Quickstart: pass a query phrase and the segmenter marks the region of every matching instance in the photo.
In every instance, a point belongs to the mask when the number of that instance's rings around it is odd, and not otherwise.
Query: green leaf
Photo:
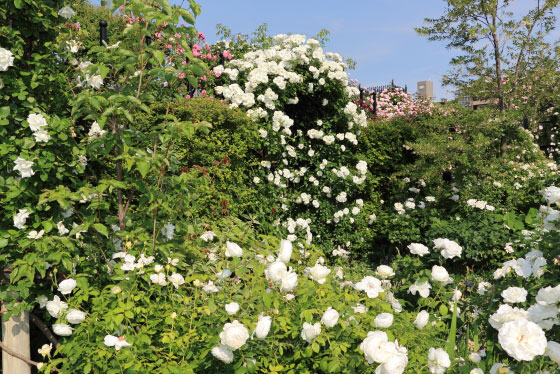
[[[263,296],[263,301],[266,308],[270,308],[272,303],[272,298],[270,294],[270,293],[265,292]]]
[[[98,223],[96,223],[93,225],[95,229],[106,237],[108,237],[108,230],[105,225]]]
[[[14,0],[14,5],[17,9],[21,9],[23,8],[23,4],[22,0]]]
[[[439,312],[441,316],[446,316],[448,314],[448,310],[447,306],[442,304],[439,308]]]
[[[138,161],[136,165],[138,170],[142,176],[144,179],[149,171],[150,165],[148,162],[144,161]]]

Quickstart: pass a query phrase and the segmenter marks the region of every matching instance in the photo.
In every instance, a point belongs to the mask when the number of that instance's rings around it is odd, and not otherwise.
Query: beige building
[[[432,81],[421,81],[417,82],[417,97],[419,97],[428,98],[433,100],[435,98],[434,94],[433,83]]]

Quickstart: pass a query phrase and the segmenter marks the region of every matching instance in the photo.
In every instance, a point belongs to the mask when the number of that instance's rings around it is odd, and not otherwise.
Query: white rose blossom
[[[59,283],[58,290],[61,294],[66,295],[71,293],[75,287],[76,287],[77,283],[74,279],[70,278],[64,280]]]
[[[428,369],[431,374],[443,374],[447,368],[451,367],[451,362],[448,354],[441,348],[434,349],[433,347],[429,349],[428,356]]]
[[[69,336],[72,334],[73,328],[68,325],[63,323],[58,323],[60,324],[54,324],[53,327],[53,332],[58,335],[61,336]]]
[[[13,169],[15,171],[19,171],[20,173],[21,178],[25,178],[33,176],[35,173],[32,169],[33,163],[34,165],[33,161],[28,161],[20,157],[19,157],[14,161],[15,165]]]
[[[74,309],[71,309],[67,311],[66,316],[67,321],[72,324],[78,324],[84,321],[86,316],[85,312]]]
[[[243,251],[239,245],[235,243],[228,241],[226,243],[226,249],[225,253],[226,257],[240,257],[243,255]]]
[[[330,328],[335,326],[339,318],[339,314],[336,310],[331,307],[329,307],[324,313],[322,317],[321,322],[325,326]]]
[[[321,326],[319,322],[312,324],[306,322],[304,323],[303,324],[303,328],[301,334],[301,338],[305,340],[306,342],[310,343],[317,336],[321,333]]]
[[[226,323],[223,328],[222,332],[220,334],[221,343],[229,347],[233,351],[238,349],[244,345],[249,337],[249,333],[247,329],[244,325],[240,323],[236,320],[231,323]]]
[[[268,316],[263,316],[263,314],[259,315],[257,324],[254,333],[258,339],[265,339],[267,336],[270,330],[272,322],[272,317]]]
[[[375,317],[374,322],[375,327],[382,328],[387,328],[391,326],[393,322],[394,317],[393,314],[389,313],[382,313],[378,315]]]
[[[501,326],[498,332],[498,340],[503,349],[512,357],[519,361],[529,361],[534,360],[535,356],[544,354],[547,346],[547,341],[544,331],[535,323],[522,318],[511,322],[507,322]]]
[[[228,315],[232,315],[236,314],[239,310],[239,304],[235,302],[231,302],[231,303],[225,305],[225,309]]]
[[[214,357],[227,364],[229,364],[233,361],[234,357],[233,353],[229,347],[223,344],[219,344],[218,346],[214,347],[211,351],[211,353]]]
[[[104,344],[109,347],[115,347],[116,352],[117,351],[124,347],[128,347],[132,345],[126,341],[124,337],[125,336],[119,336],[119,337],[111,335],[106,335],[104,338]]]

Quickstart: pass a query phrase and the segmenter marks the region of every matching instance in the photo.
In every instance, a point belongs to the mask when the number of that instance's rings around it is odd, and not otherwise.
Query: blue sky
[[[429,80],[434,82],[435,98],[452,97],[451,88],[442,88],[440,82],[441,77],[449,68],[449,61],[455,52],[446,50],[444,43],[428,41],[414,32],[414,27],[422,26],[424,17],[434,18],[443,14],[446,2],[439,0],[361,0],[357,1],[311,0],[284,0],[280,1],[260,0],[198,0],[203,12],[197,19],[196,28],[205,33],[209,42],[217,41],[215,24],[223,24],[235,33],[250,34],[261,24],[267,23],[269,32],[273,35],[281,33],[296,33],[314,37],[322,28],[330,31],[329,39],[325,51],[336,52],[357,62],[356,70],[350,71],[351,78],[356,79],[366,86],[388,84],[393,78],[398,85],[408,85],[410,92],[416,92],[416,81]],[[176,4],[180,4],[182,0],[172,0]]]
[[[436,99],[453,98],[453,87],[441,87],[441,76],[449,70],[449,61],[458,51],[445,49],[445,42],[430,42],[414,32],[414,27],[422,26],[425,18],[437,18],[444,13],[447,1],[441,0],[354,0],[350,1],[320,0],[197,0],[202,9],[202,13],[196,20],[196,28],[206,34],[209,44],[217,41],[215,24],[221,24],[231,29],[233,33],[250,34],[260,25],[267,23],[270,35],[282,33],[304,34],[310,37],[315,35],[322,29],[330,30],[329,41],[324,49],[328,52],[336,52],[347,58],[352,58],[357,64],[357,69],[350,71],[350,77],[356,79],[366,87],[387,84],[393,79],[398,86],[408,85],[410,93],[415,93],[417,81],[433,80]],[[536,0],[514,0],[512,10],[517,14],[524,14],[536,4]],[[188,4],[188,0],[169,0],[173,5]],[[555,30],[550,38],[559,39],[560,30]],[[98,5],[100,0],[89,0]],[[555,14],[560,17],[560,10]]]

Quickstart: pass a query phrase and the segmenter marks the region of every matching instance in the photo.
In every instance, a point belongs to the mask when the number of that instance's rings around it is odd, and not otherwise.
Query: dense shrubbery
[[[179,16],[192,25],[199,9],[193,1],[188,9],[174,8],[166,0],[129,3],[114,16],[130,25],[107,46],[93,47],[82,55],[65,45],[74,45],[77,30],[61,18],[72,19],[72,10],[57,3],[26,1],[9,5],[7,15],[24,4],[31,18],[45,13],[46,46],[36,49],[51,66],[31,63],[41,81],[35,85],[25,73],[29,66],[22,38],[0,49],[0,76],[5,85],[0,103],[3,175],[0,180],[2,269],[10,278],[1,281],[0,297],[8,309],[5,319],[24,310],[34,310],[59,339],[39,349],[43,362],[35,365],[45,372],[153,373],[224,372],[310,373],[325,372],[393,374],[410,373],[502,373],[497,367],[506,365],[519,374],[553,371],[560,361],[558,306],[560,301],[557,212],[560,189],[548,186],[558,172],[534,147],[532,140],[514,120],[487,112],[435,114],[366,124],[365,115],[354,106],[358,92],[349,87],[340,56],[323,52],[318,41],[280,34],[265,50],[256,49],[212,69],[193,55],[199,52],[187,40],[203,40],[194,28],[180,26]],[[216,89],[234,109],[213,98],[184,99],[189,82],[194,88],[209,73],[224,84]],[[61,90],[54,98],[41,97],[50,90]],[[17,30],[24,31],[31,26],[18,21]],[[369,265],[352,259],[369,256]],[[114,11],[125,1],[114,0]],[[17,96],[20,105],[7,101]]]

